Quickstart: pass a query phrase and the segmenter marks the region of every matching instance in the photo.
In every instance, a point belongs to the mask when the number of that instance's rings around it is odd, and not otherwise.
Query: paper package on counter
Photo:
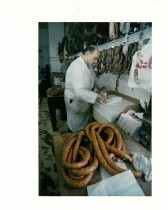
[[[139,130],[142,125],[143,113],[136,113],[135,111],[131,110],[127,111],[129,112],[123,113],[121,114],[119,119],[118,120],[117,125],[121,128],[126,132],[132,136]],[[140,119],[133,118],[132,116],[133,114],[139,118]]]
[[[111,95],[107,95],[107,101],[104,103],[109,105],[110,104],[120,103],[123,99],[122,97]]]
[[[152,171],[151,158],[147,158],[143,155],[141,154],[133,153],[133,157],[132,155],[133,160],[133,164],[136,170],[139,171],[139,170],[143,172],[145,176],[145,180],[148,182],[152,180]]]
[[[108,95],[107,98],[107,102],[103,103],[97,102],[93,105],[93,110],[94,110],[104,118],[110,122],[114,122],[118,117],[121,112],[127,107],[133,105],[134,105],[134,103],[125,99],[124,98],[112,95]]]
[[[91,196],[144,196],[144,194],[131,171],[132,170],[128,170],[123,172],[105,179],[95,184],[91,185],[87,187],[88,195]]]

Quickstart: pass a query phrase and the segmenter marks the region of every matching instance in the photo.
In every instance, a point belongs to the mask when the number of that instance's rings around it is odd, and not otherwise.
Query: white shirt
[[[80,57],[71,63],[66,73],[65,84],[65,97],[78,101],[83,101],[94,104],[97,97],[97,93],[93,92],[92,89],[94,88],[94,84],[96,79],[96,76],[94,70],[88,68],[84,61],[82,57]]]

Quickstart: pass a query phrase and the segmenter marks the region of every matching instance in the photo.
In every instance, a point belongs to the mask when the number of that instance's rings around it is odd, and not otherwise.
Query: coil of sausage
[[[63,177],[66,183],[69,187],[76,188],[81,188],[87,186],[90,182],[95,172],[98,167],[99,163],[113,176],[126,170],[118,167],[115,160],[118,158],[132,162],[132,159],[129,154],[126,153],[126,147],[123,141],[120,133],[116,126],[112,124],[103,124],[96,122],[92,122],[86,126],[86,128],[81,130],[77,133],[75,133],[69,136],[68,137],[62,152],[62,171]],[[133,171],[134,176],[137,178],[141,176],[141,172]],[[90,142],[88,147],[83,143]]]

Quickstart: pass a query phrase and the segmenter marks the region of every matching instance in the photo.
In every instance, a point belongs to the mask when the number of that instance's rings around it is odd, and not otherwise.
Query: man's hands
[[[106,96],[100,93],[98,93],[97,97],[101,103],[105,103],[106,101]]]
[[[101,88],[100,92],[98,94],[98,98],[101,103],[105,103],[106,101],[107,95],[107,91],[105,87],[104,87],[102,88]]]

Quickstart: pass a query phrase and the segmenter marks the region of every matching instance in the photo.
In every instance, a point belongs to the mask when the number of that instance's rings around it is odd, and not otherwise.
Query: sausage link
[[[103,152],[104,156],[105,154],[106,159],[109,164],[109,165],[113,167],[113,169],[117,170],[119,173],[120,173],[126,170],[119,167],[114,163],[114,165],[112,166],[112,164],[110,164],[109,158],[111,160],[108,154],[103,146],[103,141],[97,131],[96,134],[98,141],[101,145],[102,147],[101,148]],[[142,176],[142,172],[132,171],[132,172],[135,177],[136,178],[140,178],[138,177]],[[119,151],[121,152],[120,149]],[[113,162],[112,160],[111,163]],[[102,145],[101,143],[102,141]]]
[[[123,148],[122,147],[122,139],[121,135],[119,131],[114,125],[110,124],[104,124],[102,125],[101,125],[99,129],[99,133],[105,128],[109,128],[113,130],[116,136],[117,142],[116,148],[117,147],[119,149]]]
[[[68,136],[65,142],[64,146],[66,146],[71,139],[78,136],[78,133],[74,133],[69,135]]]
[[[77,175],[75,174],[74,176],[73,172],[70,171],[72,170],[66,170],[68,171],[67,174],[69,177],[75,180],[83,179],[84,177],[84,175]]]
[[[75,134],[72,135],[68,137],[63,149],[62,156],[62,163],[64,163],[67,159],[69,152],[72,146],[76,140],[76,136],[78,135],[73,135]]]
[[[68,186],[72,188],[80,188],[84,187],[88,185],[93,176],[94,172],[92,172],[87,175],[82,179],[76,180],[73,179],[67,175],[65,170],[66,169],[62,168],[62,174],[65,181]]]
[[[122,144],[122,148],[121,149],[125,154],[126,150],[126,146],[123,140]]]
[[[96,135],[98,143],[104,157],[107,162],[112,168],[120,173],[120,172],[124,172],[125,170],[116,165],[114,161],[110,158],[106,148],[103,141],[97,131],[96,130]]]
[[[109,146],[116,147],[117,141],[115,135],[112,142],[112,145]]]
[[[116,148],[110,145],[105,142],[104,143],[108,151],[111,152],[116,155],[122,159],[127,160],[131,162],[132,162],[132,158],[127,154],[123,152],[123,151]]]
[[[121,151],[119,149],[115,148],[116,146],[116,140],[112,143],[114,143],[113,146],[110,146],[108,140],[105,142],[104,143],[107,149],[108,150],[121,158],[124,159],[128,160],[132,162],[132,158],[127,154],[125,154],[126,148],[125,144],[122,140],[122,144]],[[107,128],[103,130],[108,134],[109,136],[111,131],[112,130],[107,130]]]
[[[83,158],[80,162],[71,163],[70,164],[67,160],[68,153],[71,147],[76,140],[76,137],[73,137],[72,139],[68,141],[68,142],[64,148],[62,156],[62,165],[67,168],[80,168],[85,166],[85,164],[86,166],[90,158],[90,152],[87,148],[87,150],[85,150],[85,154]]]
[[[91,133],[90,135],[91,131],[91,127],[95,125],[100,125],[100,123],[96,122],[91,122],[93,123],[89,123],[86,127],[86,134],[90,141],[92,141],[91,137]]]
[[[110,128],[105,128],[104,131],[108,136],[108,139],[106,141],[109,145],[112,141],[114,136],[114,134],[113,130],[109,129]],[[100,133],[99,130],[98,132]]]
[[[72,157],[73,151],[72,147],[71,147],[68,154],[67,159],[67,160],[70,164],[72,161]]]
[[[78,162],[70,163],[69,163],[66,161],[63,162],[63,166],[67,168],[71,168],[72,169],[77,168],[81,168],[87,165],[90,158],[90,151],[88,150],[87,149],[84,155],[82,160]],[[81,154],[80,150],[79,153]]]
[[[79,147],[81,143],[83,135],[84,135],[84,132],[82,131],[80,131],[78,136],[77,139],[77,140],[74,147],[73,151],[72,162],[75,162],[78,154]]]
[[[98,159],[104,168],[112,175],[118,174],[118,171],[117,171],[110,167],[110,165],[108,164],[103,156],[98,144],[96,136],[96,132],[95,130],[100,126],[98,125],[93,125],[91,128],[91,136],[93,145]]]
[[[98,165],[98,161],[96,155],[94,155],[93,162],[91,163],[92,164],[84,168],[74,169],[71,170],[72,174],[75,175],[79,176],[82,175],[86,175],[90,173],[95,171],[97,169]]]

